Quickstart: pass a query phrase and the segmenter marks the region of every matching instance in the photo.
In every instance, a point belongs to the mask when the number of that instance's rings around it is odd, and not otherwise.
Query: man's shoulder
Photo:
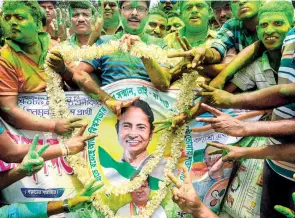
[[[122,216],[126,215],[124,216],[130,215],[130,203],[127,204],[118,209],[118,212],[117,210],[116,215],[124,215]]]
[[[243,22],[234,18],[232,18],[225,22],[219,30],[218,32],[224,30],[224,29],[233,30],[241,27],[242,23]]]
[[[3,63],[3,61],[7,61],[12,62],[18,55],[18,53],[13,50],[12,47],[7,44],[5,44],[0,50],[0,59]]]
[[[284,41],[284,45],[291,43],[295,43],[295,28],[292,28],[288,33],[285,38]]]
[[[120,31],[119,33],[117,33],[113,35],[105,35],[101,36],[101,38],[95,43],[98,45],[105,43],[107,43],[113,40],[118,40],[122,37],[120,37],[121,35]]]

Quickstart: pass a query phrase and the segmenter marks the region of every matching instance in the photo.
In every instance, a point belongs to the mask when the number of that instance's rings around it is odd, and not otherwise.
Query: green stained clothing
[[[6,45],[0,50],[1,54],[0,61],[0,95],[16,95],[20,92],[44,92],[46,85],[46,76],[43,65],[44,64],[47,52],[51,45],[50,37],[47,33],[41,32],[43,33],[39,33],[38,37],[41,44],[42,50],[38,63],[37,63],[30,58],[28,56],[14,41],[10,40],[6,40]]]

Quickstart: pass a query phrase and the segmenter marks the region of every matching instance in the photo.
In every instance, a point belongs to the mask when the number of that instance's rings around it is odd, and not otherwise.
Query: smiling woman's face
[[[151,128],[148,117],[143,111],[143,110],[137,107],[132,106],[126,110],[123,114],[119,123],[118,133],[119,143],[123,146],[124,150],[131,154],[137,155],[145,152],[150,140],[152,136],[151,132]]]

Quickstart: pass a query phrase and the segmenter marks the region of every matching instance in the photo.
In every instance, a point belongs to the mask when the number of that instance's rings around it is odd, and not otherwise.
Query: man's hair
[[[170,11],[169,13],[168,11],[167,17],[169,18],[173,17],[177,17],[181,19],[180,17],[180,13],[179,13],[175,11]]]
[[[134,102],[128,107],[126,108],[122,108],[121,113],[122,116],[128,109],[128,108],[133,107],[139,108],[147,115],[150,126],[150,132],[152,132],[154,128],[153,122],[154,120],[154,116],[152,111],[150,107],[147,102],[139,99]],[[117,131],[118,134],[119,132],[119,124],[120,120],[117,120],[117,122],[115,126]]]
[[[150,5],[150,0],[144,0],[142,1],[146,2],[147,6],[148,9]],[[118,5],[120,9],[121,9],[124,1],[119,1],[119,4]],[[140,1],[142,0],[138,0]]]
[[[161,10],[156,8],[152,8],[154,9],[150,10],[150,15],[158,15],[162,17],[166,20],[168,19],[167,14],[166,14]]]
[[[50,2],[54,5],[52,6],[56,6],[56,1],[52,0],[54,1],[46,0],[38,0],[39,5],[40,4],[44,2]]]
[[[17,5],[21,4],[26,6],[30,8],[31,14],[35,20],[37,22],[41,21],[42,14],[41,9],[41,8],[36,0],[32,0],[28,1],[24,0],[20,1],[16,1],[6,0],[3,4],[3,11],[5,12],[7,10],[12,9],[16,9],[17,7]]]
[[[276,13],[284,13],[288,20],[290,25],[293,26],[294,10],[293,6],[292,5],[289,1],[286,0],[280,1],[273,0],[269,2],[264,4],[259,10],[258,14],[258,18],[259,20],[262,14],[267,12]]]
[[[216,4],[226,4],[226,3],[230,4],[230,1],[218,1],[214,0],[212,1],[211,2],[211,6],[212,10],[214,6]]]
[[[186,1],[187,3],[187,1],[180,0],[179,3],[180,1],[179,5],[180,3],[180,8],[179,6],[181,12],[182,10],[183,5]],[[204,0],[207,4],[208,6],[209,11],[211,7],[211,0]]]
[[[82,0],[80,1],[70,1],[69,5],[70,11],[70,15],[72,14],[72,10],[75,9],[79,8],[80,9],[91,9],[92,13],[92,15],[94,15],[96,11],[92,4],[89,0]]]

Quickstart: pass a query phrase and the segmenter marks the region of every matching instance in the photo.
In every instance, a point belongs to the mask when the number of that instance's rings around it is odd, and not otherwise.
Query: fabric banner
[[[153,154],[161,133],[150,134],[147,138],[143,136],[138,139],[126,139],[120,130],[116,129],[117,117],[103,105],[93,100],[82,92],[67,92],[66,97],[70,110],[74,117],[83,117],[83,122],[88,124],[88,133],[97,133],[98,137],[89,141],[84,153],[88,168],[85,174],[89,175],[89,179],[94,178],[108,184],[119,186],[123,183],[129,181],[144,165],[148,161],[153,158]],[[206,146],[207,142],[214,141],[226,144],[236,144],[241,138],[233,137],[208,129],[204,131],[195,131],[206,124],[196,122],[192,120],[187,127],[179,163],[185,165],[190,171],[194,186],[203,202],[215,212],[219,212],[221,202],[224,198],[232,168],[232,164],[222,162],[221,155],[208,155],[215,148]],[[82,186],[63,157],[46,162],[43,169],[33,176],[22,179],[2,191],[2,197],[3,203],[8,203],[34,201],[45,201],[63,199],[74,196],[77,192],[81,190]],[[138,96],[149,105],[156,120],[161,120],[173,116],[175,103],[178,90],[170,90],[166,92],[160,92],[147,82],[139,80],[122,80],[102,88],[115,98],[121,100],[129,99]],[[49,104],[46,93],[23,94],[19,96],[19,107],[33,114],[43,117],[49,117]],[[57,138],[55,134],[16,129],[1,120],[4,127],[13,140],[18,144],[30,143],[36,133],[40,136],[39,144],[58,144]],[[115,213],[129,213],[133,197],[127,196],[105,196],[105,201]],[[153,191],[158,189],[158,183],[163,177],[163,170],[170,152],[165,152],[163,158],[149,176],[150,196],[153,196]],[[171,193],[169,193],[154,215],[159,214],[164,214],[168,217],[184,217],[184,213],[171,201]],[[139,146],[143,146],[145,151],[140,166],[134,167],[123,155],[125,151],[129,149],[130,153],[136,152]],[[143,127],[134,128],[136,133],[132,133],[133,129],[128,119],[135,119],[141,123],[148,122],[141,118],[142,114],[136,110],[132,116],[126,117],[126,123],[122,128],[130,128],[128,134],[141,134]],[[247,111],[229,109],[224,111],[234,117],[248,112]],[[16,164],[8,164],[0,161],[0,171],[5,171],[14,168]],[[202,117],[213,117],[208,113],[204,113]],[[256,120],[261,117],[256,115],[250,119]]]

